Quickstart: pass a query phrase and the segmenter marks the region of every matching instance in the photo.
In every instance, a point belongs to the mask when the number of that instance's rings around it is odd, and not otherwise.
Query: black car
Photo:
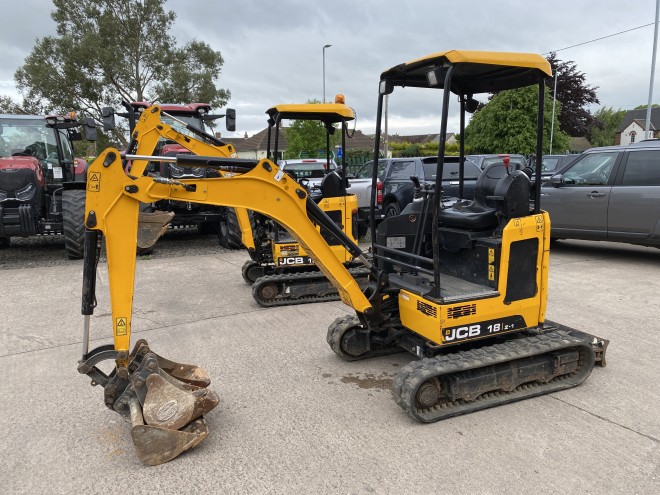
[[[422,184],[429,183],[435,184],[436,174],[437,157],[430,157],[392,158],[379,160],[377,175],[382,184],[382,208],[377,216],[377,219],[398,215],[413,199],[414,185],[410,178],[413,176],[418,178]],[[448,196],[458,197],[459,187],[459,156],[446,156],[444,162],[442,186],[443,195]],[[472,199],[474,195],[474,186],[481,172],[478,166],[470,160],[466,158],[464,172],[465,180],[464,184],[463,199]],[[373,162],[367,162],[358,173],[358,177],[371,173]]]

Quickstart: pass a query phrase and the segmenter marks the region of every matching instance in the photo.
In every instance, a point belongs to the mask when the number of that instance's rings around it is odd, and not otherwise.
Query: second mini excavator
[[[343,95],[337,95],[334,103],[320,104],[313,103],[276,105],[267,110],[268,124],[267,158],[277,161],[281,139],[282,121],[291,120],[319,122],[324,126],[326,136],[325,160],[310,159],[297,162],[295,166],[283,165],[282,169],[303,185],[320,208],[353,242],[357,244],[357,198],[347,190],[346,169],[346,138],[350,136],[347,123],[355,119],[355,111],[346,105]],[[336,300],[340,298],[336,288],[316,266],[306,251],[289,231],[265,215],[252,212],[251,235],[243,235],[250,258],[242,267],[243,280],[252,285],[253,298],[261,305],[267,307]],[[338,259],[351,270],[351,275],[363,286],[367,283],[369,272],[327,229],[320,225],[320,232]],[[337,129],[341,132],[341,167],[337,170],[331,156],[331,137]]]
[[[343,316],[330,325],[326,339],[332,350],[343,360],[357,360],[407,350],[419,359],[403,367],[393,381],[393,398],[410,416],[421,422],[430,422],[573,387],[587,380],[596,362],[604,366],[607,341],[545,319],[548,284],[550,216],[539,208],[540,183],[534,184],[530,208],[530,173],[509,170],[504,163],[488,167],[477,183],[474,201],[459,200],[445,208],[438,188],[419,189],[412,204],[399,215],[382,221],[373,237],[374,265],[364,258],[359,247],[319,208],[303,187],[271,161],[184,155],[170,158],[181,166],[206,166],[239,174],[219,178],[174,180],[126,174],[119,151],[108,148],[90,167],[87,186],[85,255],[83,283],[83,356],[77,369],[103,386],[106,406],[129,418],[138,457],[149,465],[168,461],[204,440],[207,432],[203,417],[218,403],[218,396],[206,388],[210,380],[198,366],[180,365],[154,354],[143,340],[130,350],[131,322],[139,203],[163,199],[200,202],[251,209],[274,219],[290,232],[337,289],[343,302],[355,309],[355,316]],[[537,157],[542,153],[545,79],[552,75],[548,62],[541,55],[451,50],[432,54],[391,68],[380,76],[376,137],[379,143],[383,99],[399,86],[442,90],[441,134],[435,177],[442,177],[444,146],[451,92],[458,95],[461,108],[461,136],[464,128],[464,113],[475,106],[473,94],[532,86],[538,86]],[[88,350],[90,316],[93,312],[95,279],[101,233],[105,237],[111,299],[114,345]],[[317,229],[319,224],[370,270],[369,282],[363,290]],[[114,361],[114,370],[107,376],[97,366],[106,359]],[[540,177],[540,159],[535,174]]]

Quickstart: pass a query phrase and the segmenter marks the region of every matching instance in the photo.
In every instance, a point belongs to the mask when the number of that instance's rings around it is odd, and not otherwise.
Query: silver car
[[[551,177],[550,181],[544,184],[541,190],[541,208],[550,214],[551,224],[551,238],[556,239],[578,239],[623,242],[642,245],[660,247],[660,140],[650,140],[623,146],[616,146],[593,148],[583,153],[580,158]]]

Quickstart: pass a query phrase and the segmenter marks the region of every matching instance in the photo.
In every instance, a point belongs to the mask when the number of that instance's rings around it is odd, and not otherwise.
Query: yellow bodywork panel
[[[308,218],[306,211],[307,195],[295,181],[269,160],[262,160],[250,171],[241,175],[207,179],[187,179],[179,181],[156,181],[153,177],[140,176],[132,179],[124,172],[119,152],[111,148],[103,152],[89,167],[86,200],[86,225],[105,234],[113,321],[115,325],[115,350],[128,351],[130,342],[139,202],[148,203],[165,199],[250,209],[269,216],[289,230],[324,274],[337,288],[343,302],[361,312],[369,309],[371,305],[356,282]]]
[[[513,68],[517,67],[537,69],[544,72],[548,77],[552,77],[552,70],[548,61],[541,55],[533,53],[508,52],[472,51],[470,50],[450,50],[433,53],[405,63],[410,66],[422,63],[433,63],[445,60],[453,64],[464,63],[501,66],[505,66]]]
[[[489,257],[482,269],[490,273],[497,269],[498,276],[497,295],[480,299],[474,298],[465,301],[442,304],[406,290],[401,290],[398,297],[399,301],[400,317],[403,325],[438,345],[447,345],[486,337],[535,326],[544,321],[546,305],[549,257],[549,243],[550,221],[547,212],[510,220],[503,231],[498,264],[494,267],[495,257]],[[507,289],[511,244],[515,242],[535,238],[538,242],[536,265],[536,290],[533,297],[509,302],[505,301]]]
[[[323,198],[317,205],[327,214],[334,212],[340,212],[341,216],[341,227],[345,234],[352,240],[357,243],[357,233],[353,231],[353,215],[357,212],[358,202],[356,195],[353,194],[342,197]],[[309,255],[305,249],[295,243],[287,242],[276,242],[272,241],[272,246],[273,260],[276,265],[281,266],[300,266],[311,265],[308,261]],[[334,252],[335,256],[343,263],[348,263],[353,261],[353,257],[342,245],[329,245],[330,249]],[[320,227],[317,227],[320,233]]]
[[[542,83],[543,80],[552,76],[550,64],[542,55],[529,53],[451,50],[431,54],[390,68],[381,74],[381,81],[386,80],[403,87],[442,88],[444,84],[444,71],[451,66],[452,70],[451,92],[461,95],[470,95],[518,88]],[[427,75],[431,70],[440,81],[430,84]]]
[[[355,113],[353,109],[342,103],[324,103],[316,104],[313,103],[309,104],[281,104],[270,108],[266,112],[270,117],[279,114],[281,119],[292,119],[317,120],[326,123],[336,123],[355,119]]]
[[[159,106],[154,105],[142,112],[132,136],[138,143],[135,155],[152,155],[161,137],[177,143],[195,155],[234,158],[238,157],[235,149],[230,143],[223,146],[210,144],[179,132],[172,126],[161,121],[162,112]],[[237,219],[242,233],[242,241],[246,248],[254,247],[254,242],[247,210],[236,208]],[[131,163],[130,173],[134,176],[142,176],[149,161],[144,160],[136,160]],[[220,172],[221,177],[228,174]]]

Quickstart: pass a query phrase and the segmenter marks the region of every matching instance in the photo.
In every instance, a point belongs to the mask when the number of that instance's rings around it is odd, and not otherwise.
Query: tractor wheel
[[[11,238],[8,236],[3,236],[1,237],[0,238],[0,249],[6,248],[9,247]]]
[[[82,259],[84,255],[84,243],[85,227],[84,223],[85,211],[85,190],[77,190],[66,190],[62,192],[62,202],[63,230],[66,252],[68,259]]]
[[[242,239],[242,234],[234,208],[226,207],[226,219],[220,223],[218,236],[220,245],[230,249],[239,249],[243,248]]]

